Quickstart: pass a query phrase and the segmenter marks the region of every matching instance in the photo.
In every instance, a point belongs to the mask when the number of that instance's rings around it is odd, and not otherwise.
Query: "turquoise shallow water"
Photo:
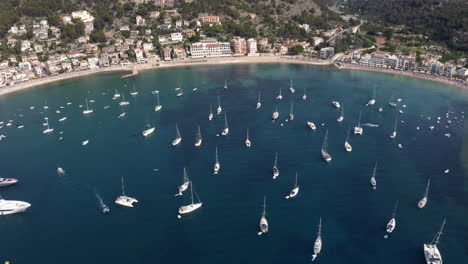
[[[20,184],[0,189],[3,198],[30,202],[32,206],[26,213],[0,217],[0,261],[8,260],[14,263],[212,263],[310,263],[319,217],[323,220],[323,247],[317,263],[406,263],[410,264],[425,263],[421,244],[430,241],[446,216],[447,222],[440,246],[445,263],[464,263],[468,261],[468,191],[467,184],[468,130],[464,122],[455,122],[461,111],[468,112],[468,91],[405,77],[300,65],[228,65],[192,67],[143,72],[134,81],[140,94],[134,97],[129,95],[133,80],[120,80],[118,74],[95,75],[61,82],[0,97],[0,121],[14,120],[13,126],[0,129],[8,137],[0,142],[1,176],[19,178]],[[188,192],[182,197],[174,197],[185,165],[203,203],[202,209],[177,220],[177,208],[188,202]],[[351,136],[352,153],[345,153],[343,145],[348,127],[355,125],[361,109],[363,123],[380,124],[379,128],[364,127],[364,136]],[[392,94],[406,105],[399,126],[397,140],[388,139],[397,112],[387,104]],[[140,201],[135,208],[118,207],[113,201],[120,193],[120,179],[125,176],[127,193]],[[222,131],[224,122],[222,114],[208,121],[209,104],[216,108],[218,94],[230,125],[230,133],[227,137],[215,136]],[[267,215],[270,225],[270,233],[257,236],[264,194],[267,196]],[[398,199],[397,228],[388,240],[383,239],[385,226],[391,217],[394,202]],[[117,87],[130,102],[125,119],[117,119],[120,112],[118,101],[110,99]],[[327,165],[321,158],[320,149],[326,128],[329,130],[329,149],[334,161]],[[422,211],[416,205],[422,196],[429,176],[431,183],[428,205]],[[296,170],[299,174],[300,193],[296,199],[283,199],[293,186]],[[345,119],[342,125],[336,122],[339,112],[330,105],[333,99],[345,104]],[[365,107],[375,85],[377,89],[377,104],[385,108],[381,114],[374,107]],[[369,181],[375,161],[379,163],[377,174],[378,187],[376,191],[370,190]],[[174,137],[176,122],[180,128],[183,140],[179,147],[167,147]],[[106,215],[100,212],[94,191],[99,193],[112,212]],[[280,177],[273,182],[271,171],[276,151],[279,156]],[[219,176],[211,174],[217,145],[222,168]],[[93,115],[83,116],[78,105],[85,104],[85,97],[92,101]],[[199,150],[193,147],[197,124],[203,133],[203,145]],[[160,90],[162,112],[154,113],[155,98],[151,90]],[[149,124],[156,125],[156,132],[144,140],[139,133]],[[48,117],[55,133],[43,135],[43,117]],[[251,150],[243,146],[247,127],[253,144]],[[292,101],[294,104],[295,121],[285,122]],[[307,120],[314,121],[319,128],[313,133],[304,125]],[[277,105],[281,121],[271,123],[271,115]],[[294,81],[297,93],[291,96],[288,90],[290,76]],[[255,110],[258,91],[262,92],[262,109]],[[185,93],[181,99],[175,96],[174,87],[182,87]],[[447,111],[453,111],[450,128],[445,128]],[[281,86],[285,97],[280,102],[275,98]],[[58,165],[66,170],[66,176],[56,175]],[[223,91],[224,79],[228,80],[229,91]],[[441,116],[443,125],[434,123],[437,116]],[[80,145],[85,138],[91,141],[86,147]],[[306,87],[308,100],[300,99]],[[19,123],[24,124],[22,129],[14,127]],[[63,116],[69,120],[57,122]],[[451,174],[442,173],[448,167]]]

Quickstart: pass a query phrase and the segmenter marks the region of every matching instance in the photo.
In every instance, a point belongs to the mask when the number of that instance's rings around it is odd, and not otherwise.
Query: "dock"
[[[137,67],[133,67],[132,73],[122,76],[121,75],[121,79],[126,78],[132,77],[138,75],[139,73],[136,68]]]

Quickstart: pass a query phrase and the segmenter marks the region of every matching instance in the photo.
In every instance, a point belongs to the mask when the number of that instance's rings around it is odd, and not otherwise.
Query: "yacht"
[[[120,102],[119,103],[120,106],[126,106],[130,104],[130,102],[129,101],[125,101],[125,98],[123,93],[122,95],[122,101]]]
[[[316,130],[316,126],[313,122],[309,121],[307,121],[307,125],[311,130],[315,131]]]
[[[130,94],[133,96],[138,95],[138,91],[137,93],[135,86],[135,82],[133,85],[133,90]]]
[[[376,102],[376,91],[375,86],[373,90],[373,95],[371,99],[369,100],[367,104],[371,106],[373,106]]]
[[[290,80],[290,89],[289,87],[290,92],[294,94],[295,93],[295,89],[293,87],[293,83],[291,78]]]
[[[5,186],[12,185],[18,182],[18,180],[13,178],[0,178],[0,187]]]
[[[4,199],[0,197],[0,215],[6,215],[18,213],[26,211],[31,205],[32,204],[26,203],[28,202],[9,200],[4,200]]]
[[[275,121],[279,118],[279,113],[277,107],[276,107],[275,111],[274,111],[272,116],[272,120]]]
[[[398,199],[395,204],[395,205],[391,220],[389,221],[387,225],[386,230],[388,233],[392,233],[394,230],[396,226],[396,222],[395,218],[398,204]]]
[[[146,137],[151,134],[155,131],[155,128],[154,127],[150,127],[150,128],[143,130],[142,134],[145,138]]]
[[[320,252],[322,247],[321,229],[321,217],[319,221],[318,233],[317,237],[314,243],[314,253],[311,260],[314,261]]]
[[[47,134],[53,132],[54,130],[54,129],[49,127],[49,124],[47,116],[45,119],[46,119],[46,123],[47,129],[46,128],[43,132],[43,134]]]
[[[259,109],[261,106],[261,102],[260,97],[261,99],[260,95],[260,91],[258,94],[258,101],[256,105],[256,109]]]
[[[398,116],[398,114],[395,119],[394,129],[393,132],[388,136],[392,139],[394,139],[396,137],[397,133],[397,132]]]
[[[279,95],[275,98],[277,99],[280,100],[282,100],[283,96],[282,95],[282,90],[280,87],[279,91]]]
[[[217,114],[219,115],[222,111],[222,109],[220,101],[220,97],[219,96],[217,97],[218,101]]]
[[[200,127],[198,124],[197,134],[196,135],[196,139],[194,145],[196,147],[200,147],[202,144],[202,137]]]
[[[437,233],[434,238],[430,243],[426,244],[425,243],[423,247],[424,249],[424,253],[426,261],[427,264],[442,264],[443,262],[441,254],[437,246],[439,242],[446,220],[445,218],[440,229]]]
[[[183,90],[182,89],[178,87],[179,88],[175,88],[176,96],[179,97],[183,96]]]
[[[185,167],[183,169],[183,183],[178,188],[178,194],[176,194],[180,196],[184,194],[182,193],[187,190],[190,184],[190,180],[189,179],[188,174]]]
[[[343,106],[341,108],[341,113],[339,117],[337,118],[337,122],[339,122],[339,123],[343,121],[344,119],[344,103]]]
[[[161,110],[162,109],[162,105],[160,103],[159,92],[156,93],[157,99],[157,104],[154,109],[155,112],[157,112]]]
[[[279,177],[280,173],[278,167],[278,155],[279,154],[275,153],[275,159],[273,169],[273,179],[277,179],[275,178]]]
[[[336,108],[339,108],[337,109],[341,108],[341,106],[339,102],[337,101],[332,101],[332,105]]]
[[[428,197],[429,188],[430,184],[430,179],[429,179],[427,184],[424,196],[418,203],[418,208],[422,209],[423,208],[424,208],[427,203]]]
[[[245,141],[245,145],[248,147],[251,147],[251,142],[249,138],[249,130],[247,127],[247,136]]]
[[[354,127],[354,134],[357,135],[362,135],[363,133],[363,128],[362,128],[360,123],[361,121],[362,109],[359,114],[359,116],[358,123],[356,127]]]
[[[305,101],[307,99],[306,88],[304,88],[304,93],[302,97],[303,100]]]
[[[290,120],[294,120],[293,105],[293,103],[291,103],[290,113],[289,115],[290,119],[289,117]]]
[[[374,168],[372,176],[370,180],[371,186],[373,190],[376,190],[376,175],[377,163],[376,161]]]
[[[215,161],[214,170],[214,174],[218,174],[220,169],[220,164],[218,158],[218,153],[217,148],[216,146],[215,153],[216,153],[215,156],[216,156]]]
[[[138,202],[138,200],[134,198],[126,196],[125,194],[124,181],[123,176],[121,179],[122,195],[117,197],[115,201],[115,203],[123,206],[129,207],[133,207],[133,203]]]
[[[117,90],[118,89],[115,89],[115,93],[113,97],[114,99],[119,98],[120,98],[121,95],[120,94]]]
[[[224,136],[225,136],[229,133],[229,129],[227,120],[226,113],[225,114],[225,123],[224,128],[221,134]]]
[[[210,122],[213,118],[212,105],[212,104],[210,104],[210,110],[209,117],[208,115]]]
[[[197,194],[196,196],[197,196],[198,203],[194,203],[193,190],[193,185],[191,181],[190,180],[191,195],[191,204],[183,206],[180,207],[178,211],[180,215],[181,214],[186,214],[194,211],[202,207],[202,203],[199,198]]]
[[[266,197],[264,197],[264,199],[263,210],[262,215],[259,226],[260,226],[261,233],[259,234],[266,233],[267,233],[269,228],[267,219],[266,218]]]
[[[171,145],[172,143],[172,146],[174,146],[178,145],[181,141],[182,140],[179,129],[177,123],[176,125],[176,138],[172,141]]]
[[[344,145],[345,149],[347,152],[351,152],[352,151],[352,147],[350,143],[349,142],[350,129],[348,129],[347,137],[345,142]]]
[[[89,109],[88,102],[86,98],[86,110],[83,111],[84,116],[85,115],[90,114],[94,111],[91,109]]]
[[[296,171],[295,179],[295,183],[294,188],[293,188],[288,196],[286,196],[286,199],[293,198],[297,195],[299,191],[299,187],[297,182],[298,174]]]
[[[328,134],[328,130],[327,128],[325,136],[321,150],[321,153],[323,158],[326,162],[330,162],[332,160],[332,156],[328,153],[327,146]]]

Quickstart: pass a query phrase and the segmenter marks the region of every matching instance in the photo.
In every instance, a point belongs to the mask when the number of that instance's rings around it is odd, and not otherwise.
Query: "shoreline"
[[[164,62],[164,61],[153,64],[149,63],[143,64],[133,64],[126,66],[121,65],[82,71],[60,74],[32,80],[0,88],[0,96],[42,85],[69,79],[82,77],[99,73],[108,72],[134,72],[126,75],[131,76],[135,75],[134,71],[138,72],[145,70],[149,70],[178,67],[202,65],[216,65],[239,64],[261,64],[268,63],[305,64],[323,66],[335,66],[340,70],[358,70],[399,75],[438,82],[444,84],[453,86],[464,89],[468,89],[468,84],[454,81],[442,77],[417,73],[402,71],[397,71],[389,69],[368,67],[360,65],[348,64],[334,65],[333,61],[310,59],[300,57],[284,56],[241,56],[239,57],[224,57],[193,60],[189,59],[185,60]]]

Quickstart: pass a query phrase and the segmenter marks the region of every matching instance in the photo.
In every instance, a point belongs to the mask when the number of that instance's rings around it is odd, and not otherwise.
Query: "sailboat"
[[[316,126],[313,122],[309,121],[307,121],[307,125],[311,130],[315,131],[316,130]]]
[[[298,177],[298,173],[296,171],[295,179],[295,183],[294,187],[291,191],[289,195],[285,197],[286,199],[293,198],[297,195],[299,191],[299,187],[297,181]]]
[[[395,204],[395,205],[391,220],[389,221],[387,225],[386,230],[388,233],[392,233],[396,226],[396,222],[395,218],[398,204],[398,199]]]
[[[323,158],[326,162],[330,162],[332,160],[332,156],[328,153],[327,147],[328,135],[328,130],[327,128],[325,136],[321,150],[321,153]]]
[[[201,132],[199,124],[198,127],[195,141],[194,146],[196,147],[200,147],[202,143],[202,137]]]
[[[210,112],[208,117],[210,121],[213,119],[212,104],[210,104]]]
[[[262,216],[259,224],[261,232],[258,234],[261,235],[263,233],[267,233],[269,228],[267,219],[266,218],[266,197],[264,197],[264,201],[263,208]]]
[[[187,190],[190,184],[190,180],[189,179],[188,174],[185,167],[183,169],[183,183],[178,188],[178,194],[175,196],[179,196],[183,195],[183,192]]]
[[[437,233],[432,241],[428,244],[424,244],[423,249],[424,247],[424,253],[426,261],[427,264],[442,264],[443,262],[442,257],[438,248],[437,247],[438,242],[439,244],[440,237],[442,234],[443,229],[446,221],[446,219],[445,218],[440,229]]]
[[[183,96],[183,91],[180,87],[176,87],[178,88],[175,88],[176,96],[179,97]]]
[[[273,179],[276,179],[280,174],[278,167],[278,155],[276,151],[275,155],[275,159],[273,169]]]
[[[97,192],[96,190],[95,192],[96,198],[98,199],[99,205],[102,213],[109,213],[110,211],[109,207],[104,203],[101,197]]]
[[[279,118],[279,113],[277,107],[276,108],[272,115],[272,120],[275,121]]]
[[[220,169],[220,164],[218,158],[218,151],[216,146],[215,153],[216,153],[215,156],[214,172],[214,174],[218,174]]]
[[[350,129],[348,127],[348,131],[346,140],[344,144],[345,149],[347,152],[351,152],[352,151],[352,147],[350,143],[349,142]]]
[[[314,253],[311,260],[314,261],[320,252],[322,247],[321,229],[321,217],[320,217],[318,230],[318,234],[316,239],[314,243]]]
[[[342,107],[341,106],[339,102],[337,101],[332,101],[332,105],[336,108],[338,109]]]
[[[306,88],[304,88],[304,93],[302,97],[303,100],[306,100],[307,99]]]
[[[224,136],[225,136],[229,133],[229,129],[227,120],[226,113],[225,114],[225,123],[224,128],[221,134]]]
[[[148,128],[142,131],[142,135],[145,137],[146,137],[151,134],[155,131],[155,127],[151,127],[149,128]]]
[[[373,91],[373,95],[371,99],[368,101],[368,105],[372,106],[373,105],[376,103],[376,88],[374,87]]]
[[[94,111],[91,109],[89,109],[88,101],[86,97],[86,110],[83,111],[83,114],[86,115],[91,113]]]
[[[181,141],[182,140],[179,129],[177,123],[176,125],[176,137],[172,142],[172,146],[174,146],[178,145]]]
[[[360,125],[361,119],[362,109],[359,114],[359,116],[358,123],[356,127],[354,127],[354,134],[358,135],[362,135],[363,133],[363,129]]]
[[[116,88],[115,91],[113,98],[115,98],[113,99],[120,98],[121,95],[120,94]]]
[[[49,127],[49,122],[47,117],[44,119],[46,120],[47,130],[46,128],[43,132],[43,134],[47,134],[53,132],[54,130],[54,129]]]
[[[294,120],[293,105],[293,103],[291,103],[290,114],[289,113],[290,120]]]
[[[194,211],[198,209],[202,206],[202,203],[199,198],[197,194],[196,196],[197,196],[198,203],[194,203],[193,190],[193,185],[191,181],[190,180],[191,195],[191,204],[183,206],[180,207],[178,211],[179,214],[186,214]]]
[[[389,101],[389,105],[393,107],[396,107],[397,105],[394,101],[394,96],[392,95]]]
[[[125,106],[130,104],[130,102],[129,101],[125,101],[125,97],[123,93],[122,95],[122,101],[120,102],[119,103],[120,106]]]
[[[135,198],[129,197],[125,195],[124,181],[123,176],[121,179],[122,195],[117,197],[115,201],[115,203],[123,206],[129,207],[133,207],[133,203],[138,202]]]
[[[137,93],[135,86],[135,82],[133,85],[133,90],[130,94],[133,96],[138,95],[138,91]]]
[[[260,92],[258,94],[258,101],[256,105],[256,109],[259,109],[261,107]]]
[[[342,122],[344,119],[344,103],[341,109],[341,113],[339,117],[337,118],[337,122]]]
[[[282,95],[282,90],[280,87],[279,92],[279,94],[276,98],[276,99],[281,100],[283,98]]]
[[[394,129],[393,132],[388,136],[392,139],[394,139],[396,137],[397,133],[397,132],[398,116],[398,114],[395,119]]]
[[[222,109],[220,101],[220,97],[219,96],[217,97],[218,101],[217,114],[219,115],[222,111]]]
[[[373,190],[376,190],[376,177],[375,179],[376,175],[377,163],[376,161],[374,168],[372,176],[370,180],[371,186]]]
[[[162,109],[162,105],[160,103],[159,92],[156,93],[157,99],[157,104],[154,109],[155,112],[157,112],[161,110]]]
[[[430,179],[429,179],[427,184],[424,196],[418,203],[418,208],[424,208],[427,203],[428,197],[429,188],[430,184]]]
[[[225,79],[224,88],[226,90],[228,90],[227,82]]]
[[[289,87],[290,92],[294,94],[295,93],[295,89],[293,87],[293,83],[291,78],[290,80],[290,89]]]
[[[251,147],[251,142],[249,138],[249,130],[247,127],[247,136],[245,141],[245,145],[248,147]]]
[[[126,114],[126,111],[125,113],[123,107],[121,107],[121,112],[118,117],[119,119],[123,118]]]

